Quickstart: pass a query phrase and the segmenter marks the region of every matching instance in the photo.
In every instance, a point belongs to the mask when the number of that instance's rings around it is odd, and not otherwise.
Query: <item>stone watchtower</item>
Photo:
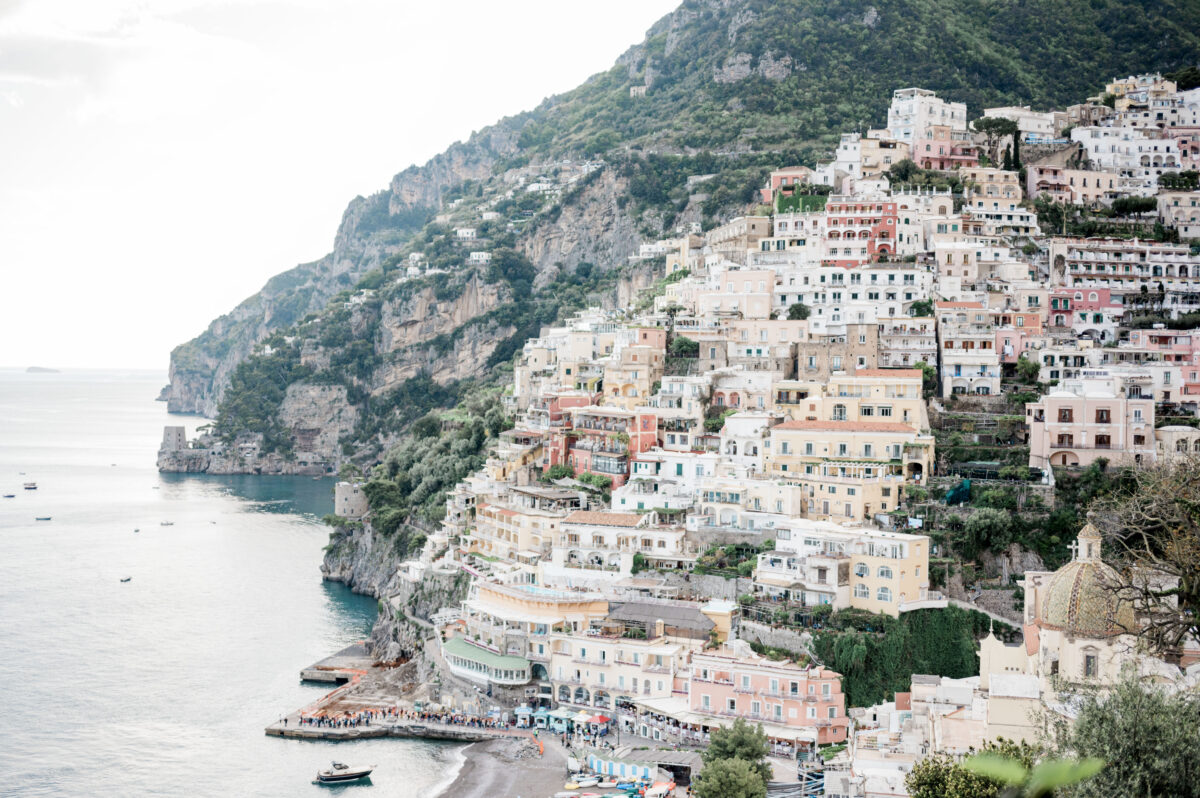
[[[160,451],[168,452],[186,450],[187,448],[187,440],[185,426],[165,426]]]
[[[336,483],[335,490],[335,507],[334,512],[337,516],[352,520],[359,520],[368,512],[368,501],[360,483],[343,482]]]

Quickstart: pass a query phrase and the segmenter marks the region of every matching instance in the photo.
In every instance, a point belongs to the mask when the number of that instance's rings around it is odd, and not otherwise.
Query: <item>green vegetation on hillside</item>
[[[888,700],[898,691],[908,691],[913,674],[936,674],[956,679],[979,674],[975,641],[987,634],[990,622],[986,615],[952,606],[943,609],[906,612],[898,618],[854,610],[832,613],[814,634],[814,653],[823,664],[842,675],[847,707],[866,706]],[[996,635],[1004,636],[1011,631],[997,625]]]

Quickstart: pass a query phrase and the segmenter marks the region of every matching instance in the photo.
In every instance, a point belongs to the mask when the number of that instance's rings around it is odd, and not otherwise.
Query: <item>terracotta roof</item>
[[[902,378],[915,378],[919,379],[923,378],[923,374],[921,370],[917,369],[898,369],[878,368],[876,369],[858,369],[850,376],[859,377],[879,377]]]
[[[771,428],[773,430],[814,430],[854,432],[903,432],[912,433],[916,431],[911,425],[895,422],[840,421],[797,420],[782,423]]]
[[[935,307],[940,308],[957,308],[984,309],[982,303],[976,302],[959,302],[939,301],[935,303]]]
[[[562,523],[574,523],[626,527],[636,527],[643,517],[635,513],[621,513],[590,511],[574,511],[564,519]]]

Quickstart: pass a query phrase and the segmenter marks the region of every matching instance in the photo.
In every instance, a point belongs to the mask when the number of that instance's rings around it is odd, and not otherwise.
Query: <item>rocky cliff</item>
[[[334,529],[321,569],[325,579],[344,583],[356,592],[372,596],[380,600],[380,611],[371,634],[372,654],[381,660],[392,661],[417,655],[422,649],[423,631],[431,615],[444,607],[458,607],[465,596],[470,582],[466,573],[459,571],[454,573],[430,572],[417,581],[406,578],[398,568],[405,554],[396,550],[395,541],[378,534],[368,523],[360,527]]]

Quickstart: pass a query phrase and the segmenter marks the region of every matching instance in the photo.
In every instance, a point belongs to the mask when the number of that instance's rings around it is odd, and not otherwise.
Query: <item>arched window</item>
[[[877,571],[878,578],[889,579],[893,578],[893,572],[891,568],[887,566],[880,566]]]
[[[857,583],[854,588],[854,596],[857,598],[862,598],[864,599],[869,598],[870,593],[868,588],[865,584]]]
[[[877,592],[877,597],[878,601],[891,603],[892,599],[892,592],[890,588],[884,587],[880,587]]]
[[[1186,453],[1188,449],[1187,441],[1182,439],[1177,441],[1176,446],[1176,451],[1182,453]]]
[[[842,404],[837,404],[833,406],[832,417],[834,421],[846,421],[846,406]]]
[[[865,577],[869,576],[870,571],[869,566],[863,563],[860,563],[855,566],[855,575],[858,577]]]
[[[1200,454],[1200,439],[1197,439],[1193,445],[1193,451]]]

